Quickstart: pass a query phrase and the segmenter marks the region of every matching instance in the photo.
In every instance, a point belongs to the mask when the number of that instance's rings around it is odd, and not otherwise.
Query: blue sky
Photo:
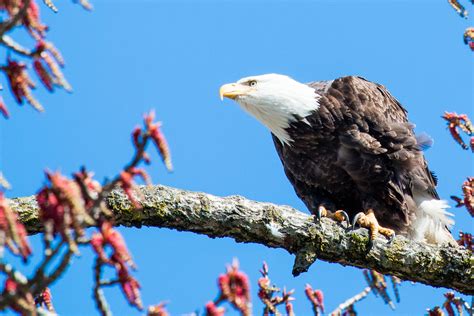
[[[461,150],[451,139],[440,116],[446,109],[473,115],[473,55],[462,42],[462,33],[470,22],[458,17],[445,0],[433,1],[348,1],[281,1],[271,0],[236,1],[106,1],[94,0],[95,11],[89,13],[66,1],[56,1],[61,13],[53,14],[43,7],[43,18],[51,27],[49,37],[61,50],[67,61],[65,73],[74,88],[73,95],[58,91],[53,96],[41,89],[35,92],[46,108],[46,113],[38,114],[27,106],[21,108],[15,105],[7,93],[3,93],[12,113],[11,120],[0,122],[0,168],[13,185],[9,197],[31,195],[44,183],[42,170],[47,167],[69,174],[83,165],[96,172],[98,179],[115,175],[132,154],[129,134],[146,110],[155,108],[171,147],[175,168],[175,173],[167,174],[153,151],[154,164],[149,168],[154,182],[223,196],[238,194],[252,199],[290,205],[305,210],[284,175],[268,131],[229,101],[221,102],[218,97],[219,85],[245,76],[273,72],[287,74],[302,82],[331,79],[345,75],[359,75],[383,84],[404,104],[419,132],[428,132],[435,140],[435,145],[426,154],[431,168],[440,177],[439,194],[445,198],[459,193],[461,182],[474,171],[472,155]],[[229,239],[211,239],[193,234],[160,229],[137,229],[122,229],[139,269],[136,275],[143,287],[142,295],[146,305],[169,300],[168,309],[175,315],[196,311],[217,294],[216,279],[233,257],[239,258],[242,267],[252,279],[255,311],[258,315],[262,306],[256,298],[258,271],[263,260],[268,261],[272,280],[278,285],[296,289],[296,312],[301,315],[310,315],[310,306],[303,294],[305,282],[324,290],[328,311],[365,287],[362,272],[357,269],[318,261],[309,272],[295,279],[291,275],[293,257],[283,251],[252,244],[238,244]],[[52,288],[56,308],[62,315],[82,315],[94,313],[92,298],[91,252],[83,251],[82,257],[76,258],[67,275]],[[401,302],[394,313],[373,295],[356,306],[361,315],[420,315],[429,307],[442,303],[444,290],[404,282],[401,289]],[[105,292],[116,315],[129,315],[132,311],[125,302],[119,289],[112,289]],[[464,210],[455,209],[457,223],[454,230],[473,230],[473,222]],[[34,245],[39,246],[38,237],[33,237]]]

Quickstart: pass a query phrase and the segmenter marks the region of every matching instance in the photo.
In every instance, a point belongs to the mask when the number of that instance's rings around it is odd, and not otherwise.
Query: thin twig
[[[98,258],[96,258],[94,266],[94,280],[93,297],[96,303],[97,307],[99,311],[102,316],[110,316],[112,315],[102,290],[101,287],[104,286],[104,281],[101,280],[103,262]]]
[[[371,287],[366,287],[363,291],[350,298],[344,302],[339,305],[334,311],[329,314],[332,316],[337,316],[341,315],[342,312],[350,306],[354,304],[359,301],[363,300],[370,293],[371,289]]]
[[[142,140],[136,148],[134,157],[132,159],[129,164],[125,166],[124,171],[127,172],[134,168],[143,161],[144,156],[149,140],[150,139],[148,135],[144,135]],[[116,176],[114,179],[103,186],[101,191],[98,195],[91,209],[94,210],[100,207],[101,204],[110,193],[116,188],[120,181],[120,176]]]
[[[34,275],[30,280],[29,282],[31,286],[38,283],[45,278],[46,269],[49,264],[55,257],[59,252],[60,251],[62,246],[66,244],[66,242],[62,240],[56,246],[53,250],[47,252],[41,263],[36,269],[36,271]]]
[[[3,35],[0,39],[0,43],[13,51],[19,54],[28,57],[32,57],[34,53],[26,48],[25,48],[15,41],[11,37],[7,35]]]

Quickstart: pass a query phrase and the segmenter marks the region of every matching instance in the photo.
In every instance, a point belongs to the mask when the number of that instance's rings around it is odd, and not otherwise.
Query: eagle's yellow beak
[[[235,99],[236,97],[246,93],[245,85],[244,87],[243,85],[236,83],[229,83],[231,84],[226,84],[222,85],[219,91],[219,94],[222,101],[225,97],[232,99]]]

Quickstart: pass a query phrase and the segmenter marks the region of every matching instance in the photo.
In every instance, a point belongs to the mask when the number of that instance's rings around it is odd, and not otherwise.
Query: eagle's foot
[[[322,217],[325,217],[330,218],[340,223],[344,222],[344,220],[347,224],[349,228],[350,226],[350,222],[348,214],[344,211],[343,210],[339,210],[335,212],[332,212],[328,210],[323,206],[319,206],[318,211],[316,215],[318,221],[320,221]]]
[[[354,217],[352,225],[353,229],[355,229],[355,226],[358,225],[361,227],[367,228],[369,231],[369,248],[371,247],[378,233],[385,236],[389,239],[389,242],[391,242],[395,236],[395,231],[391,229],[380,226],[376,218],[373,210],[369,209],[366,213],[360,212]]]

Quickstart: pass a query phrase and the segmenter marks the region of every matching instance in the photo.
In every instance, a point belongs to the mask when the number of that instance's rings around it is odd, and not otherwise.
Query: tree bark
[[[462,247],[441,247],[409,240],[399,235],[389,244],[386,239],[381,237],[374,241],[372,248],[368,250],[368,235],[366,229],[348,230],[340,224],[326,218],[317,223],[312,215],[303,213],[288,206],[282,206],[249,200],[239,196],[219,197],[204,193],[192,192],[164,186],[140,187],[143,209],[135,210],[124,194],[119,191],[112,192],[106,200],[114,214],[116,225],[131,227],[149,226],[154,227],[163,227],[202,234],[212,237],[230,237],[239,242],[247,242],[258,243],[269,247],[285,249],[296,256],[293,272],[295,276],[306,271],[316,259],[362,268],[373,269],[381,273],[394,275],[402,279],[423,283],[431,286],[450,288],[469,295],[474,295],[474,278],[473,274],[474,258],[473,253]],[[37,233],[42,231],[37,204],[34,196],[12,199],[11,204],[30,233]]]

